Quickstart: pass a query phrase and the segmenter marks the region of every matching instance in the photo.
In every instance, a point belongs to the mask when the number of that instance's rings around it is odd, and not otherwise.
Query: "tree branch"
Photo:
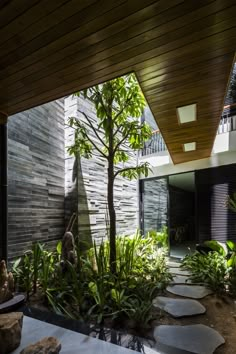
[[[98,147],[91,139],[88,135],[89,134],[85,133],[86,137],[93,146],[104,158],[108,159],[108,158],[104,152],[99,148]]]
[[[104,147],[108,149],[108,146],[107,146],[99,135],[94,127],[91,122],[87,115],[83,112],[82,111],[78,111],[82,114],[83,114],[87,121],[88,121],[89,125],[95,134],[98,139]]]
[[[131,170],[136,170],[138,166],[134,167],[129,167],[121,169],[118,170],[114,175],[114,180],[118,175],[118,174]]]
[[[129,130],[128,131],[115,147],[114,150],[114,155],[115,153],[118,149],[121,144],[122,146],[122,142],[123,144],[124,142],[128,137],[133,127],[131,126]]]
[[[87,136],[86,137],[95,149],[106,159],[108,159],[107,155],[94,143],[88,135],[87,132],[85,132],[83,133]],[[69,125],[68,125],[69,127],[75,129],[73,130],[77,130],[77,129]],[[77,117],[76,120],[78,120]]]

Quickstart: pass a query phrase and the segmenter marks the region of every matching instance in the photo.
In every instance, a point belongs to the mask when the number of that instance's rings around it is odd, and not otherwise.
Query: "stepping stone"
[[[192,352],[186,351],[182,349],[178,349],[161,343],[156,343],[154,347],[156,351],[150,352],[150,354],[193,354]],[[145,350],[145,353],[149,354],[149,350],[150,350],[149,347],[147,353]],[[146,351],[146,348],[145,349]]]
[[[173,278],[172,283],[177,284],[185,284],[189,283],[192,284],[189,278],[189,276],[175,275]]]
[[[174,274],[175,275],[179,275],[188,276],[192,275],[190,274],[192,273],[186,270],[181,269],[181,268],[174,267],[169,269],[170,273]]]
[[[206,311],[205,307],[195,300],[185,299],[177,299],[159,296],[153,300],[153,305],[163,310],[171,315],[176,318],[187,316],[192,316],[202,314],[204,314]]]
[[[178,326],[162,325],[154,328],[154,337],[157,342],[166,345],[170,346],[174,348],[183,350],[187,351],[191,353],[200,354],[212,354],[216,349],[216,348],[225,343],[224,339],[218,332],[211,328],[207,326],[200,324],[195,325],[183,326]]]
[[[199,299],[204,298],[204,297],[213,293],[210,289],[204,286],[198,285],[171,285],[166,288],[166,290],[169,292],[173,294],[185,297],[187,297],[195,299]]]
[[[170,268],[179,268],[181,264],[180,262],[173,261],[169,260],[168,262],[167,260],[167,266]]]

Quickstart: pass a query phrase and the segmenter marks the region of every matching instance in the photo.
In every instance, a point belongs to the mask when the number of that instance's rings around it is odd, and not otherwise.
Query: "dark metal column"
[[[7,248],[8,214],[8,202],[7,179],[7,123],[7,116],[0,112],[0,260],[4,258],[7,262]]]

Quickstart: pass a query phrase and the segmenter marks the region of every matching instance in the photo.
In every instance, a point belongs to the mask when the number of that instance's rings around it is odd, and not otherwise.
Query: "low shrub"
[[[156,294],[164,289],[170,281],[171,277],[166,264],[166,247],[161,247],[165,242],[160,242],[160,237],[153,233],[144,237],[138,232],[133,236],[116,237],[117,257],[117,271],[115,275],[110,272],[109,261],[110,248],[108,240],[97,246],[95,243],[93,248],[85,252],[81,252],[80,242],[77,242],[77,249],[78,263],[77,268],[68,263],[66,272],[62,272],[60,265],[61,246],[60,242],[55,252],[47,251],[42,245],[34,246],[32,250],[16,261],[13,267],[14,274],[18,279],[20,286],[30,297],[38,288],[43,295],[44,302],[56,312],[74,318],[82,318],[88,321],[92,319],[101,324],[106,317],[117,318],[125,316],[139,324],[148,322],[150,318],[150,312],[152,301]]]
[[[217,252],[213,251],[207,254],[203,254],[196,252],[191,255],[187,255],[184,259],[182,263],[182,267],[192,272],[190,278],[193,282],[207,284],[214,292],[221,293],[225,292],[226,288],[226,284],[228,273],[228,267],[226,258],[222,255]]]

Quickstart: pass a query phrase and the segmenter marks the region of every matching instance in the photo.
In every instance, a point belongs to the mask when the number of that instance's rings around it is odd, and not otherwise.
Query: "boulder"
[[[53,337],[46,337],[42,339],[34,344],[32,344],[28,346],[19,353],[21,354],[57,354],[59,353],[61,349],[61,345],[57,338]]]
[[[13,298],[14,292],[14,281],[13,276],[11,272],[8,273],[5,261],[3,259],[0,263],[0,304]]]
[[[14,350],[20,345],[21,339],[21,335],[23,320],[23,313],[19,312],[12,312],[14,313],[2,314],[0,316],[0,346],[1,354],[5,354],[9,353]]]

